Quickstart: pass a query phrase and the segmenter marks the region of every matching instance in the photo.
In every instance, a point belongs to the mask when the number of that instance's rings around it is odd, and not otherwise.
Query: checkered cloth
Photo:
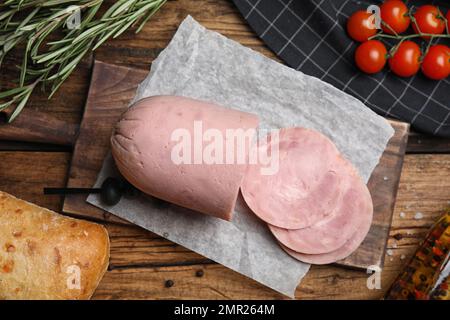
[[[390,72],[387,67],[381,74],[367,75],[359,71],[355,66],[353,54],[358,44],[348,37],[345,27],[348,17],[357,10],[364,10],[371,4],[380,4],[381,1],[329,0],[233,0],[236,5],[249,24],[273,51],[290,66],[305,73],[319,78],[356,97],[380,115],[392,117],[411,123],[417,130],[441,136],[450,137],[450,80],[434,81],[427,79],[420,73],[410,78],[401,78]],[[444,13],[450,8],[450,1],[435,1]],[[433,1],[410,1],[416,6]],[[425,43],[419,41],[424,48]],[[441,41],[448,44],[448,40]]]

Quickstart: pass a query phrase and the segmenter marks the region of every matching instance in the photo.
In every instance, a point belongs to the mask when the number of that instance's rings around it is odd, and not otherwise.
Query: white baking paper
[[[217,33],[206,29],[189,16],[183,22],[168,46],[153,63],[150,74],[139,86],[134,101],[153,95],[180,95],[204,100],[259,115],[261,121],[260,128],[268,129],[297,126],[312,128],[320,131],[332,139],[340,150],[356,167],[366,183],[394,132],[387,121],[376,114],[355,98],[316,78],[307,75],[276,62]],[[264,223],[248,210],[240,196],[232,223],[182,208],[142,194],[136,196],[123,198],[119,204],[113,207],[106,207],[95,194],[88,197],[88,202],[179,244],[288,296],[293,297],[296,287],[310,267],[290,257],[281,249]],[[100,185],[106,177],[118,175],[111,156],[107,156],[95,186]]]

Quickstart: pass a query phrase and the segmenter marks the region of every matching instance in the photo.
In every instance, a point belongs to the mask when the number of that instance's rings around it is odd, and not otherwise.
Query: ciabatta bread
[[[93,293],[107,269],[109,258],[109,238],[107,232],[103,226],[89,222],[66,217],[49,210],[16,198],[6,193],[0,191],[0,299],[89,299]]]

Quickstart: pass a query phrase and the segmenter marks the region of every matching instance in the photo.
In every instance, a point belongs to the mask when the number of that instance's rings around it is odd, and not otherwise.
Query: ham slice
[[[347,240],[343,246],[333,251],[327,253],[319,254],[306,254],[297,252],[288,248],[284,245],[280,244],[283,249],[290,255],[296,259],[306,263],[322,265],[336,262],[345,258],[352,254],[355,250],[359,247],[366,237],[370,229],[372,220],[372,215],[371,204],[367,203],[368,207],[366,211],[371,214],[365,214],[361,220],[355,233]]]
[[[317,131],[300,128],[288,128],[280,131],[278,140],[271,136],[259,145],[260,151],[271,153],[278,149],[280,162],[278,172],[272,175],[261,175],[262,164],[250,165],[247,170],[246,177],[241,188],[243,196],[252,211],[268,224],[271,231],[284,248],[303,255],[317,255],[329,253],[336,254],[324,257],[324,261],[340,257],[354,247],[355,240],[361,237],[361,231],[371,224],[373,208],[370,192],[351,163],[342,156],[332,142]]]
[[[336,250],[343,246],[355,233],[360,226],[369,219],[369,227],[373,211],[372,200],[369,191],[361,179],[352,172],[348,172],[341,178],[349,180],[344,188],[346,188],[334,213],[330,215],[325,219],[307,228],[292,230],[284,229],[268,225],[270,229],[279,242],[289,249],[306,254],[318,254],[331,252]]]
[[[255,131],[258,124],[257,116],[205,102],[184,97],[170,96],[155,96],[138,101],[125,113],[117,124],[111,139],[112,155],[121,174],[132,184],[145,193],[178,205],[226,220],[231,220],[240,187],[248,161],[229,163],[218,155],[215,162],[202,158],[207,147],[211,145],[211,141],[201,140],[198,146],[195,141],[196,125],[201,125],[201,134],[206,133],[209,129],[225,138],[229,129],[235,129]],[[190,163],[174,161],[174,151],[181,142],[181,135],[174,135],[175,132],[186,133],[191,136],[189,154],[181,153],[177,155],[190,158]],[[250,149],[250,143],[254,135],[250,134],[246,150]],[[224,141],[217,142],[226,149]],[[195,158],[200,151],[200,160]],[[248,151],[243,157],[248,158]]]
[[[249,165],[241,189],[245,200],[253,212],[263,220],[273,226],[286,229],[297,229],[309,227],[321,221],[334,212],[342,192],[342,175],[340,171],[341,167],[337,161],[341,159],[339,152],[331,140],[317,131],[301,128],[288,128],[279,130],[279,139],[270,137],[259,142],[259,152],[270,154],[274,152],[274,148],[278,148],[279,158],[279,170],[275,174],[265,175],[261,174],[264,164],[260,163]]]

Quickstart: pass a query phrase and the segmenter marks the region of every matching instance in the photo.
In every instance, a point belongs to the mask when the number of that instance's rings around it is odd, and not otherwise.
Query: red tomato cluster
[[[424,55],[418,44],[410,39],[421,38],[428,42],[435,38],[445,38],[450,39],[450,9],[445,17],[438,7],[431,5],[423,5],[411,13],[407,6],[401,0],[386,0],[380,7],[381,27],[383,32],[377,33],[377,29],[373,27],[374,19],[371,13],[364,11],[358,11],[351,15],[347,22],[347,31],[351,38],[361,43],[356,50],[355,61],[359,69],[369,74],[380,72],[387,63],[394,74],[403,77],[409,77],[414,75],[421,69],[424,75],[431,79],[436,80],[444,79],[450,75],[450,48],[443,44],[429,45]],[[383,42],[374,38],[391,38],[400,40],[389,52]],[[412,25],[413,34],[404,36],[400,34],[408,30]]]

